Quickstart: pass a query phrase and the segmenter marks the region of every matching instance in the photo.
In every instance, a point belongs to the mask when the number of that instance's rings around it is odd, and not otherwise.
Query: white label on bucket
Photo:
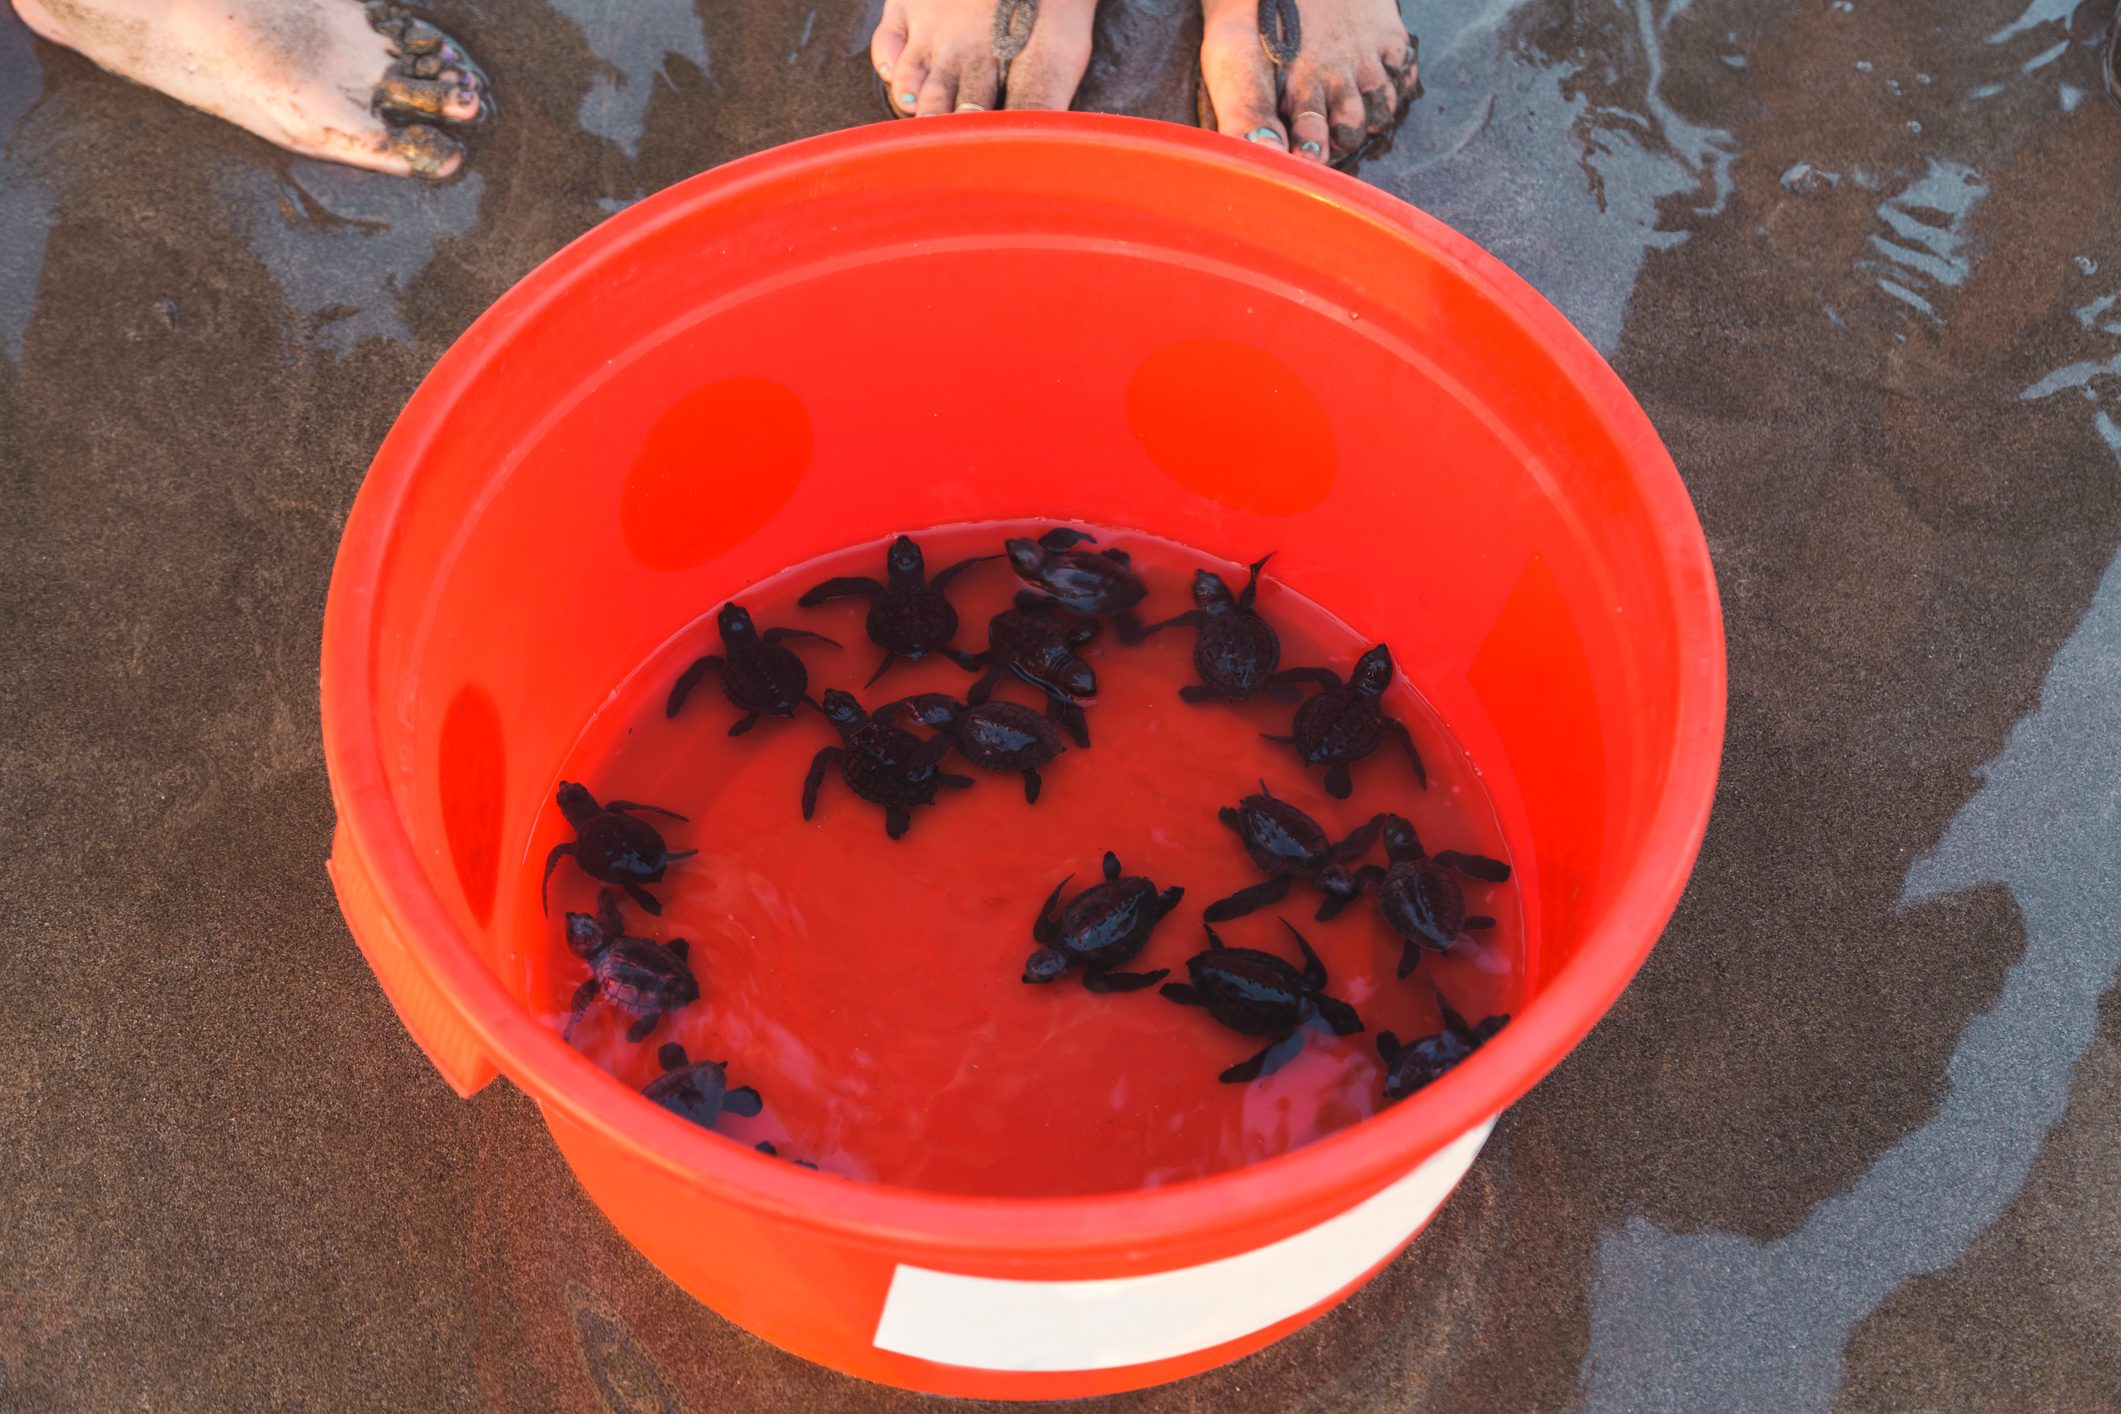
[[[1140,1276],[1088,1280],[1032,1281],[978,1277],[900,1265],[895,1272],[873,1342],[882,1349],[950,1365],[1005,1371],[1071,1371],[1123,1367],[1184,1355],[1249,1335],[1321,1303],[1386,1258],[1434,1213],[1469,1168],[1493,1126],[1492,1118],[1452,1142],[1410,1174],[1331,1220],[1262,1248],[1201,1265]]]

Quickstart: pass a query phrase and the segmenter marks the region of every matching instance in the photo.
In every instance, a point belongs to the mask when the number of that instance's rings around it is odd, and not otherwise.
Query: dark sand
[[[1732,718],[1722,794],[1692,891],[1637,984],[1586,1044],[1503,1122],[1463,1188],[1409,1255],[1337,1313],[1237,1367],[1108,1405],[1133,1410],[2117,1408],[2121,1390],[2121,568],[2121,121],[2097,92],[2102,0],[1972,0],[1967,4],[1409,0],[1429,93],[1397,145],[1364,172],[1479,238],[1550,294],[1613,359],[1667,439],[1704,515],[1729,618]],[[831,1376],[736,1332],[661,1279],[584,1202],[526,1100],[504,1083],[458,1102],[408,1041],[344,932],[322,871],[332,817],[317,743],[316,641],[335,536],[370,454],[425,368],[480,309],[556,247],[628,200],[743,152],[875,117],[858,5],[444,2],[435,13],[495,75],[506,117],[476,140],[469,177],[436,190],[298,161],[0,26],[0,896],[6,899],[0,1086],[0,1409],[905,1410],[923,1401]],[[1086,106],[1189,114],[1191,18],[1180,5],[1112,0]],[[918,356],[919,325],[879,333],[878,356]]]

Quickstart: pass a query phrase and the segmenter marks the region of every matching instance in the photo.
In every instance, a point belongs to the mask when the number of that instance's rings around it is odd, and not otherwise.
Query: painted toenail
[[[1248,141],[1277,146],[1285,149],[1285,143],[1281,134],[1272,127],[1261,126],[1250,131],[1245,135]]]
[[[912,92],[903,92],[898,97],[898,101],[902,106],[910,108],[917,103],[917,94]]]
[[[878,62],[877,67],[878,73],[887,78],[891,75],[893,64],[886,62]]]
[[[1320,144],[1314,140],[1306,140],[1299,144],[1299,150],[1308,155],[1317,155],[1321,153],[1322,149]]]

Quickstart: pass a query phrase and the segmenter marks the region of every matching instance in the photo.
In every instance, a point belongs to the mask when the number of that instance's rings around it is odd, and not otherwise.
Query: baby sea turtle
[[[1508,1015],[1491,1015],[1471,1028],[1438,989],[1436,997],[1445,1030],[1403,1045],[1391,1031],[1381,1032],[1376,1039],[1377,1049],[1387,1069],[1383,1092],[1388,1100],[1398,1101],[1427,1086],[1466,1059],[1508,1023]]]
[[[1492,917],[1468,916],[1463,891],[1451,871],[1490,883],[1506,882],[1510,875],[1510,865],[1484,856],[1445,851],[1432,859],[1426,854],[1412,824],[1402,816],[1383,816],[1383,836],[1390,867],[1366,866],[1354,876],[1358,890],[1378,885],[1381,910],[1387,923],[1405,942],[1398,975],[1405,978],[1417,967],[1422,948],[1446,952],[1463,932],[1484,930],[1495,925]]]
[[[1143,636],[1172,627],[1196,628],[1193,659],[1200,682],[1181,687],[1178,694],[1187,702],[1198,703],[1216,699],[1241,700],[1252,697],[1266,685],[1280,664],[1281,648],[1277,630],[1254,609],[1260,574],[1271,555],[1252,563],[1246,586],[1234,596],[1220,576],[1208,569],[1197,570],[1191,585],[1196,608],[1144,629]]]
[[[968,690],[967,701],[974,707],[986,702],[1005,671],[1044,694],[1048,700],[1047,716],[1066,727],[1079,746],[1090,746],[1087,721],[1081,707],[1094,701],[1098,686],[1093,668],[1075,651],[1098,634],[1098,621],[1065,611],[1051,601],[1026,591],[1019,591],[1012,606],[990,619],[987,673]]]
[[[1124,875],[1117,855],[1109,851],[1103,857],[1103,882],[1089,887],[1063,905],[1061,899],[1069,878],[1058,883],[1043,905],[1032,931],[1041,947],[1028,959],[1021,980],[1034,984],[1055,981],[1074,966],[1081,965],[1085,990],[1101,993],[1130,992],[1153,984],[1168,975],[1169,968],[1138,974],[1111,970],[1139,956],[1157,923],[1179,904],[1185,890],[1175,885],[1160,892],[1149,878]]]
[[[903,709],[927,726],[947,732],[968,762],[983,770],[1022,774],[1027,802],[1036,803],[1043,785],[1039,769],[1067,749],[1054,725],[1031,708],[1006,700],[992,700],[973,706],[961,704],[944,693],[921,694],[878,709],[877,717],[886,719]]]
[[[590,965],[591,975],[576,991],[563,1037],[568,1039],[591,1002],[601,995],[608,1003],[637,1017],[625,1034],[630,1043],[646,1038],[662,1014],[678,1009],[699,998],[700,989],[689,963],[689,943],[681,938],[663,944],[644,938],[624,935],[616,891],[608,888],[599,891],[596,914],[568,912],[565,922],[566,944],[573,954]]]
[[[1147,589],[1125,551],[1113,547],[1094,553],[1073,548],[1082,543],[1096,543],[1093,535],[1067,528],[1054,528],[1039,538],[1017,537],[1005,540],[1005,550],[1018,577],[1068,611],[1085,616],[1114,618],[1123,642],[1137,641],[1143,629],[1132,611],[1146,597]]]
[[[1387,733],[1399,740],[1421,786],[1427,787],[1426,771],[1406,726],[1381,712],[1381,698],[1393,679],[1393,664],[1388,647],[1380,642],[1364,653],[1345,684],[1330,668],[1293,668],[1276,673],[1269,682],[1276,686],[1304,682],[1317,683],[1323,690],[1303,703],[1295,715],[1290,736],[1266,735],[1267,740],[1294,745],[1306,764],[1329,766],[1324,786],[1335,799],[1346,799],[1353,791],[1349,764],[1370,754]]]
[[[827,689],[820,708],[842,737],[843,746],[822,748],[814,758],[802,791],[802,814],[806,820],[813,818],[818,790],[829,767],[838,764],[843,781],[859,796],[884,807],[887,835],[894,840],[902,837],[910,825],[910,807],[932,804],[941,785],[961,789],[973,786],[971,778],[940,772],[939,765],[956,743],[951,736],[939,735],[926,740],[867,713],[853,696],[838,689]]]
[[[732,602],[722,607],[716,619],[726,656],[711,654],[695,661],[679,677],[666,700],[666,719],[675,717],[694,688],[708,672],[719,671],[725,696],[746,714],[728,728],[731,736],[747,733],[766,714],[790,718],[804,701],[809,679],[805,665],[784,642],[791,639],[816,640],[837,648],[837,641],[807,630],[777,626],[760,634],[747,610]]]
[[[1217,1021],[1240,1034],[1277,1038],[1261,1052],[1223,1071],[1219,1078],[1226,1083],[1244,1083],[1274,1072],[1300,1052],[1305,1026],[1318,1026],[1343,1036],[1363,1031],[1363,1023],[1349,1003],[1325,994],[1328,977],[1325,967],[1298,929],[1283,919],[1302,952],[1305,965],[1301,972],[1283,959],[1258,950],[1226,948],[1212,926],[1204,925],[1210,948],[1188,959],[1189,983],[1165,983],[1161,993],[1174,1002],[1206,1008]]]
[[[977,671],[978,659],[951,647],[960,619],[944,593],[951,581],[972,566],[998,557],[991,555],[971,557],[948,566],[931,580],[925,576],[923,552],[909,536],[899,535],[886,552],[887,581],[855,576],[832,578],[805,592],[797,602],[806,609],[836,598],[862,595],[870,600],[865,629],[872,642],[884,650],[884,657],[865,685],[874,684],[900,657],[916,662],[933,653],[946,656],[968,671]]]
[[[1360,887],[1345,866],[1368,850],[1387,819],[1378,815],[1335,845],[1320,824],[1296,805],[1275,797],[1262,779],[1259,794],[1245,796],[1236,807],[1225,807],[1218,813],[1222,823],[1237,833],[1246,853],[1269,878],[1209,905],[1203,916],[1211,923],[1237,918],[1285,898],[1295,880],[1306,880],[1327,895],[1317,915],[1321,921],[1329,919],[1360,894]]]
[[[677,1042],[667,1042],[658,1049],[657,1058],[663,1073],[650,1082],[643,1091],[646,1098],[704,1128],[712,1129],[723,1112],[744,1118],[758,1115],[763,1108],[760,1095],[753,1087],[728,1087],[725,1062],[689,1062],[685,1048]]]
[[[622,887],[646,913],[659,916],[662,905],[641,886],[662,880],[668,864],[694,856],[698,850],[669,851],[659,831],[644,821],[630,817],[633,812],[648,812],[684,822],[687,817],[659,807],[617,800],[601,806],[584,786],[562,780],[556,791],[555,801],[577,838],[554,847],[548,855],[541,885],[541,910],[548,907],[549,880],[562,857],[572,857],[589,877]]]

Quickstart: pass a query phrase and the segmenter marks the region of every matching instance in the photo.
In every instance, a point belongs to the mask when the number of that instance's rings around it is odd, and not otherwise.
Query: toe
[[[1323,163],[1326,159],[1329,140],[1325,78],[1320,70],[1299,60],[1290,72],[1284,88],[1282,111],[1297,154],[1305,159]]]
[[[1398,40],[1388,45],[1383,56],[1384,68],[1396,91],[1399,104],[1402,108],[1419,96],[1419,40],[1409,32],[1402,32]]]
[[[439,180],[454,175],[464,162],[464,149],[457,139],[440,128],[427,124],[386,125],[367,114],[348,114],[346,121],[320,127],[292,130],[283,135],[284,145],[301,154],[395,176],[410,176]]]
[[[907,17],[903,5],[895,2],[886,5],[871,43],[871,54],[873,66],[879,75],[888,84],[894,75],[898,61],[906,46],[908,37]]]
[[[888,85],[892,104],[901,115],[910,115],[918,104],[921,91],[926,82],[929,68],[928,56],[909,44],[901,53],[895,65]]]
[[[391,130],[388,140],[389,153],[404,162],[406,174],[437,180],[453,175],[462,163],[464,152],[461,142],[440,129],[421,123]]]
[[[422,55],[439,51],[446,45],[446,37],[438,28],[423,20],[411,19],[404,26],[397,36],[399,46],[402,52],[414,55]]]
[[[915,116],[922,117],[946,115],[954,110],[958,86],[955,66],[939,62],[931,68],[919,91],[912,111]]]
[[[1374,136],[1382,133],[1392,125],[1397,113],[1397,94],[1380,60],[1373,57],[1357,67],[1355,79],[1364,109],[1364,127],[1367,134]]]
[[[374,104],[378,112],[400,117],[434,117],[453,122],[467,122],[476,118],[480,110],[479,93],[471,87],[392,74],[385,77],[375,90]]]
[[[1205,31],[1202,44],[1202,74],[1218,131],[1287,150],[1289,137],[1276,110],[1275,74],[1259,38],[1255,21],[1247,18],[1217,21]]]
[[[993,109],[998,101],[1000,87],[998,66],[990,48],[983,48],[966,55],[960,65],[954,107],[955,112],[985,111]]]
[[[1328,83],[1329,103],[1327,110],[1332,156],[1334,160],[1339,160],[1360,149],[1366,141],[1366,109],[1360,93],[1349,78],[1343,77]]]
[[[1002,97],[1008,108],[1015,110],[1066,110],[1070,106],[1089,64],[1095,8],[1089,5],[1055,6],[1041,8],[1021,52],[1010,61]]]

